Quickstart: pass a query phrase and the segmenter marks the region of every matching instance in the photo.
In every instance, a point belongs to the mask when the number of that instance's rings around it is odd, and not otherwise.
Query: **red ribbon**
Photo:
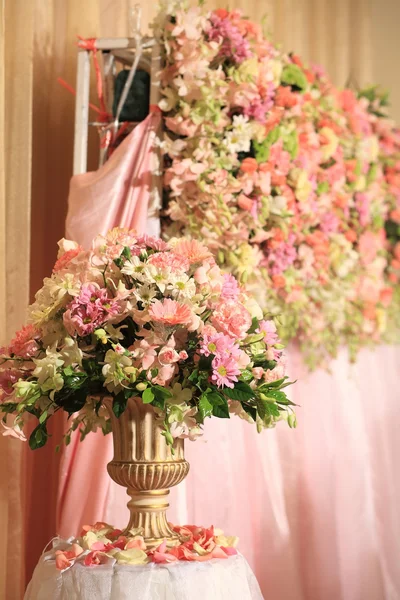
[[[89,102],[89,107],[94,111],[99,114],[99,120],[102,121],[107,122],[112,118],[111,114],[103,111],[95,105],[94,104]],[[69,84],[66,81],[59,77],[60,78],[57,78],[58,83],[61,85],[72,94],[76,96],[76,90]]]
[[[162,112],[159,106],[154,104],[150,104],[149,109],[150,113],[155,113],[159,112],[160,113]]]
[[[99,99],[101,110],[104,114],[107,114],[106,106],[104,100],[103,85],[100,66],[97,56],[96,38],[90,38],[86,39],[78,35],[78,47],[87,51],[92,52],[93,57],[93,61],[96,73],[96,78],[97,94]]]

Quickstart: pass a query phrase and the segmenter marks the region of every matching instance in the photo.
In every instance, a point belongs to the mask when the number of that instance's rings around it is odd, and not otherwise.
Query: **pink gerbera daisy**
[[[154,254],[149,258],[148,263],[153,265],[161,269],[170,269],[174,272],[184,272],[188,271],[190,266],[189,261],[184,255],[178,255],[174,253],[170,252],[161,252]]]
[[[186,324],[191,322],[193,317],[192,313],[188,305],[180,303],[168,298],[162,301],[156,300],[149,309],[149,315],[154,321],[162,323],[166,325],[171,325]]]
[[[240,373],[237,362],[232,358],[215,357],[212,362],[213,371],[211,379],[218,387],[224,387],[234,388],[234,382],[238,381],[237,377]]]
[[[201,263],[205,260],[211,258],[212,254],[205,245],[196,240],[191,240],[183,239],[178,241],[173,250],[174,254],[186,257],[189,260],[190,264]]]

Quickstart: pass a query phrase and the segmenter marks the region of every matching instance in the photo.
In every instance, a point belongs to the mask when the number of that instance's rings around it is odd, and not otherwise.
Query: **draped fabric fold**
[[[98,171],[77,175],[71,179],[67,225],[67,238],[75,240],[87,249],[97,234],[104,234],[115,226],[133,228],[139,233],[159,234],[159,221],[157,212],[159,200],[156,177],[158,154],[156,146],[160,115],[158,111],[152,113],[130,133],[105,164]],[[57,512],[58,532],[66,537],[77,533],[82,524],[103,519],[107,504],[109,489],[112,483],[105,468],[111,458],[112,448],[111,436],[105,438],[101,432],[89,435],[82,445],[79,440],[79,435],[76,431],[69,446],[64,449],[61,464]]]
[[[109,159],[99,170],[74,176],[70,182],[69,207],[66,224],[66,236],[87,248],[98,233],[104,234],[115,226],[130,227],[142,232],[145,228],[149,205],[149,199],[152,193],[154,166],[152,159],[155,155],[154,146],[154,136],[160,122],[160,114],[156,111],[151,114],[129,134]]]

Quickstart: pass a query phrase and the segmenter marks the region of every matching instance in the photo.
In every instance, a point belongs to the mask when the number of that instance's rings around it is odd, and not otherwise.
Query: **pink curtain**
[[[116,226],[134,228],[139,233],[147,232],[153,235],[159,235],[159,221],[157,217],[149,217],[157,199],[157,183],[155,179],[157,152],[155,148],[155,142],[160,121],[160,114],[156,110],[132,132],[121,144],[106,163],[97,171],[74,176],[71,181],[66,231],[67,238],[75,240],[85,247],[90,247],[93,238],[98,234],[104,234],[110,229]],[[69,446],[64,449],[61,461],[57,514],[57,528],[59,533],[65,536],[76,534],[83,523],[92,523],[103,518],[108,503],[109,489],[112,483],[106,471],[106,464],[111,460],[112,450],[112,441],[110,436],[104,438],[102,432],[89,435],[84,444],[80,444],[78,435],[74,435]]]

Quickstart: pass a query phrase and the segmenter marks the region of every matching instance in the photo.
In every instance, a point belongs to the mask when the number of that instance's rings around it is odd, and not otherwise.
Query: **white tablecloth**
[[[152,563],[144,566],[106,565],[87,567],[77,563],[64,572],[56,571],[55,562],[41,559],[35,570],[33,577],[27,589],[24,600],[264,600],[256,579],[243,556],[237,555],[224,559],[215,559],[205,562],[183,562],[159,565]]]

